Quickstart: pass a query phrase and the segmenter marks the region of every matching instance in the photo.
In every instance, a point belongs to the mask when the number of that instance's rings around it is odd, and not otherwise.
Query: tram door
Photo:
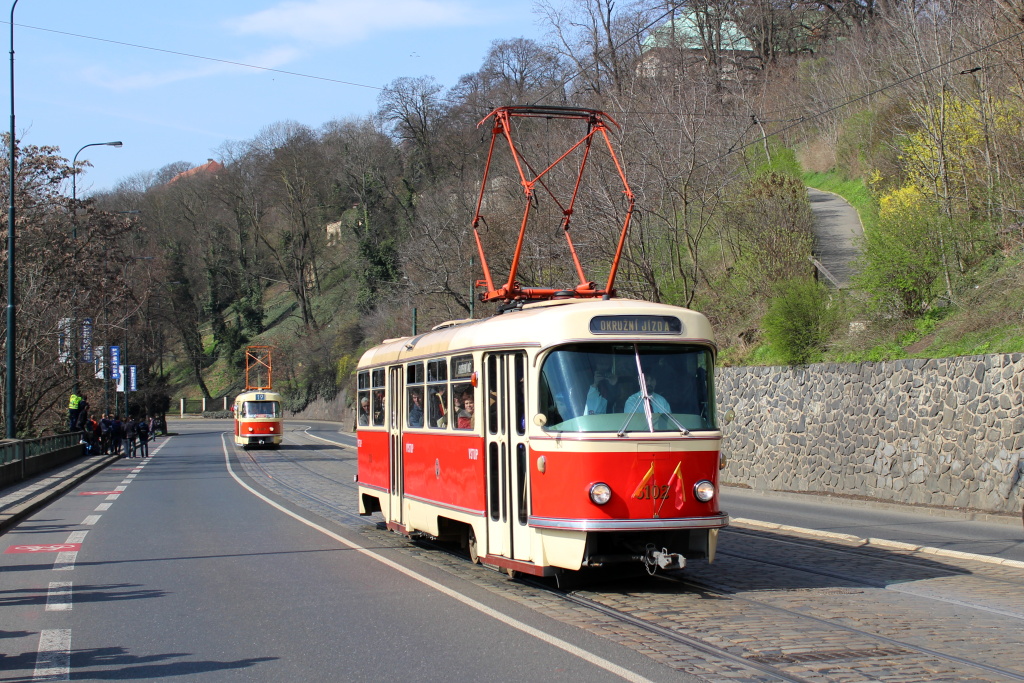
[[[488,554],[528,561],[532,559],[528,533],[529,497],[528,445],[526,438],[526,379],[527,361],[525,352],[504,352],[484,355],[484,372],[485,376],[483,404],[486,411],[485,439],[486,447],[487,507],[488,526],[487,549]]]
[[[403,393],[403,379],[402,366],[393,366],[388,369],[387,406],[389,438],[389,452],[390,486],[389,501],[390,511],[386,519],[404,525],[402,500],[404,493],[404,480],[402,430],[402,414],[401,405]]]

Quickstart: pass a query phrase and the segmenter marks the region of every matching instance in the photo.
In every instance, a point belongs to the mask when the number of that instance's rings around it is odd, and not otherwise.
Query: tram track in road
[[[235,446],[234,451],[235,457],[241,461],[245,458],[268,480],[273,483],[262,485],[272,490],[276,486],[295,494],[304,500],[326,508],[330,510],[344,521],[359,526],[363,526],[367,523],[367,519],[341,507],[324,497],[306,488],[290,482],[287,477],[275,476],[267,467],[272,467],[272,463],[255,457],[252,451],[240,449]],[[355,487],[351,482],[347,483],[334,479],[303,465],[291,456],[282,456],[283,451],[279,449],[269,452],[274,454],[277,460],[286,459],[290,463],[318,478],[323,479],[342,487],[351,490],[353,499],[355,495]]]
[[[775,538],[770,541],[773,546],[786,545],[818,554],[816,566],[791,560],[771,559],[767,556],[728,550],[719,551],[722,556],[841,581],[845,584],[898,592],[919,598],[987,612],[1024,622],[1024,607],[1018,597],[1024,587],[1023,577],[1013,580],[1000,576],[992,576],[956,567],[943,567],[933,560],[897,555],[877,549],[843,548],[827,544]],[[825,568],[819,557],[822,552],[845,559],[853,557],[880,565],[898,566],[913,573],[897,577],[873,576]],[[930,590],[912,588],[915,584],[947,579],[943,594]],[[995,602],[990,597],[988,605],[971,595],[993,590],[997,590]],[[730,531],[748,537],[748,542],[760,537],[756,532]],[[956,594],[948,584],[957,581],[962,584]],[[1015,600],[1017,610],[1007,608]],[[884,571],[878,569],[875,573],[884,575]],[[740,591],[744,588],[733,588]]]
[[[814,622],[831,629],[840,629],[861,637],[875,640],[885,645],[889,650],[880,647],[879,650],[897,656],[900,650],[942,659],[959,665],[982,670],[1014,680],[1024,681],[1024,673],[988,664],[950,653],[944,652],[862,629],[777,606],[761,600],[737,595],[728,587],[720,586],[706,580],[696,580],[674,576],[670,577],[666,576],[661,578],[705,592],[709,592],[728,599],[736,600],[803,620]],[[809,657],[802,660],[808,661],[814,658]]]
[[[877,561],[882,561],[888,564],[901,565],[913,569],[927,568],[932,573],[943,571],[949,576],[962,576],[970,572],[961,568],[935,569],[937,554],[926,557],[902,554],[902,549],[881,547],[877,545],[842,547],[830,539],[809,539],[805,540],[794,537],[784,538],[775,532],[771,532],[771,543],[789,546],[816,552],[821,551]],[[726,534],[743,536],[746,540],[757,539],[765,539],[765,531],[746,529],[731,526],[724,530]],[[1024,588],[1024,573],[1017,579],[1012,580],[996,576],[972,573],[977,577],[986,581],[1009,584],[1019,588]],[[1001,567],[998,563],[992,567]]]

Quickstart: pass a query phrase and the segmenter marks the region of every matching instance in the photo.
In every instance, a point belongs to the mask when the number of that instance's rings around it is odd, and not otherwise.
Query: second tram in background
[[[234,419],[234,440],[236,445],[244,447],[262,446],[277,448],[282,444],[284,423],[282,409],[282,395],[271,390],[272,380],[272,368],[271,347],[259,346],[251,346],[247,348],[246,365],[246,390],[236,397],[232,408]]]

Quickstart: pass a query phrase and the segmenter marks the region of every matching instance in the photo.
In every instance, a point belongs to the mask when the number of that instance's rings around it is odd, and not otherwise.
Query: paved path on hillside
[[[863,236],[863,228],[858,214],[854,208],[840,196],[808,187],[808,192],[812,210],[815,216],[814,227],[815,239],[814,256],[832,275],[838,282],[841,289],[849,288],[854,271],[854,262],[860,253],[860,241]],[[829,284],[827,277],[822,279]]]

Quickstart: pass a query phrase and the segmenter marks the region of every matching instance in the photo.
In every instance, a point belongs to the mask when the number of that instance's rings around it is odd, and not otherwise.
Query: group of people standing
[[[125,417],[111,413],[101,416],[99,420],[89,415],[89,406],[86,396],[73,393],[69,402],[69,431],[81,431],[83,435],[82,440],[89,454],[118,455],[124,458],[148,457],[148,442],[155,439],[158,433],[166,433],[166,425],[161,417],[149,417],[143,416],[139,418]]]
[[[156,418],[124,419],[117,415],[109,414],[100,419],[98,427],[100,447],[103,454],[112,454],[119,455],[123,458],[148,457],[148,442],[157,437],[153,426]]]

